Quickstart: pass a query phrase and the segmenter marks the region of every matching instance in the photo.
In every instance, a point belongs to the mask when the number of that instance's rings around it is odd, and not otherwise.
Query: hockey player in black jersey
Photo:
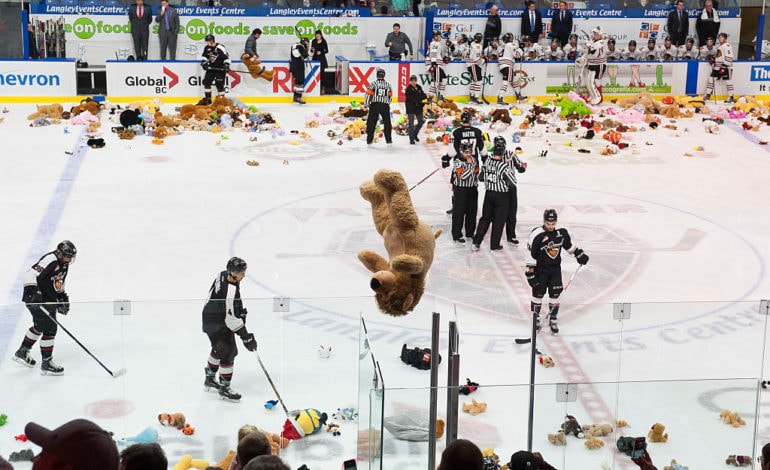
[[[65,290],[65,282],[70,264],[74,262],[77,252],[76,247],[67,239],[58,244],[56,250],[44,254],[26,273],[24,279],[23,300],[33,319],[33,325],[27,331],[20,347],[14,355],[13,360],[31,368],[37,363],[30,355],[30,350],[39,339],[42,359],[41,370],[42,375],[63,375],[64,368],[53,361],[54,342],[57,331],[57,324],[44,313],[43,308],[55,319],[58,312],[65,316],[69,311],[69,297]]]
[[[559,297],[563,289],[561,269],[561,253],[563,249],[574,256],[580,265],[588,264],[589,256],[574,244],[566,228],[556,228],[557,214],[554,209],[546,209],[543,216],[543,225],[532,230],[528,241],[529,257],[525,272],[527,280],[532,289],[531,309],[537,323],[537,329],[541,329],[540,315],[543,298],[547,290],[549,294],[549,324],[552,334],[558,334],[559,330],[557,320],[559,309]]]
[[[240,282],[245,276],[247,265],[243,259],[234,256],[227,263],[226,270],[221,272],[215,279],[210,289],[208,300],[203,309],[202,316],[202,329],[209,337],[211,349],[205,372],[204,387],[206,391],[213,389],[217,390],[222,399],[238,402],[242,396],[233,391],[230,386],[233,373],[234,359],[238,352],[235,340],[235,335],[240,336],[244,346],[250,351],[257,351],[257,342],[253,334],[248,332],[245,324],[247,313],[247,309],[243,307],[240,292]],[[219,371],[219,383],[214,379]]]
[[[305,65],[309,52],[309,38],[302,38],[299,42],[292,45],[290,53],[290,71],[294,79],[293,98],[293,102],[300,104],[307,104],[303,99],[305,78],[306,79]]]
[[[231,62],[229,55],[224,45],[216,43],[214,36],[210,34],[205,36],[206,45],[202,54],[201,66],[206,72],[202,82],[204,86],[204,97],[198,104],[208,105],[212,102],[211,98],[212,94],[211,87],[212,83],[216,86],[217,90],[218,96],[225,96],[225,83],[227,72],[229,71]]]
[[[490,248],[492,252],[502,251],[501,240],[508,211],[508,191],[509,185],[515,184],[515,178],[509,166],[503,159],[506,151],[505,137],[497,136],[494,140],[493,155],[484,162],[482,173],[486,189],[482,209],[482,215],[479,221],[475,236],[473,240],[473,250],[477,252],[491,223],[492,229],[490,243]]]

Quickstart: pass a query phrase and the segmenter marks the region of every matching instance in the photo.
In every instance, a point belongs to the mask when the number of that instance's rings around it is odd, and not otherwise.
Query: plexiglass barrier
[[[430,405],[429,373],[401,362],[401,348],[430,347],[431,312],[441,313],[438,415],[446,419],[447,343],[449,321],[455,321],[459,329],[460,386],[467,378],[482,385],[475,393],[460,396],[460,407],[474,399],[487,405],[485,413],[459,413],[458,437],[474,440],[482,449],[492,447],[503,460],[527,446],[531,344],[516,344],[515,339],[529,338],[532,320],[527,302],[482,298],[473,306],[425,295],[415,311],[401,318],[380,314],[372,297],[295,299],[291,298],[246,299],[247,329],[255,334],[264,371],[255,354],[244,349],[239,338],[231,385],[242,397],[239,403],[222,400],[216,391],[203,391],[204,371],[212,346],[200,327],[204,300],[72,303],[70,314],[61,316],[52,357],[65,368],[62,377],[41,375],[39,341],[30,352],[37,363],[31,369],[11,360],[33,322],[24,304],[4,305],[0,311],[0,412],[9,417],[0,430],[0,456],[37,446],[13,439],[30,420],[51,428],[75,418],[89,418],[113,433],[117,440],[157,435],[173,467],[185,454],[215,464],[236,448],[237,428],[250,423],[278,435],[287,421],[285,410],[317,409],[340,427],[338,435],[322,427],[282,449],[281,455],[291,467],[340,468],[344,461],[357,458],[359,468],[427,468],[427,441],[398,439],[389,420],[404,416],[427,428]],[[767,361],[768,316],[758,301],[637,304],[621,306],[610,304],[563,304],[560,308],[558,337],[545,330],[536,337],[537,351],[555,360],[555,368],[535,363],[533,447],[557,468],[598,468],[605,462],[613,468],[624,468],[628,458],[614,449],[617,436],[646,436],[654,422],[666,425],[668,443],[647,443],[650,454],[659,469],[673,458],[692,468],[719,468],[730,453],[756,456],[756,447],[770,440],[770,413],[761,382],[769,377]],[[582,424],[612,424],[612,434],[601,438],[604,448],[587,450],[584,439],[568,436],[565,448],[548,443],[547,435],[556,433],[568,414]],[[195,433],[189,434],[158,423],[160,413],[183,413]],[[746,424],[735,427],[723,423],[719,415],[724,410],[736,411]],[[437,462],[447,440],[438,441]],[[17,462],[15,468],[31,468],[31,463]],[[617,419],[629,422],[626,428],[617,428]]]

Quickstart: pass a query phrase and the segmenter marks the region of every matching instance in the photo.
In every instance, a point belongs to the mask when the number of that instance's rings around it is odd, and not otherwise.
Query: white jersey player
[[[543,52],[541,46],[535,42],[534,44],[531,38],[525,34],[522,38],[523,47],[521,47],[523,54],[523,59],[529,61],[542,60]]]
[[[653,37],[648,40],[647,46],[641,51],[641,60],[650,61],[659,60],[659,51],[656,45],[656,41]]]
[[[694,46],[694,39],[690,37],[691,38],[687,38],[685,44],[678,48],[678,54],[677,58],[680,60],[695,60],[699,58],[699,54],[700,52],[698,48]]]
[[[622,54],[620,50],[616,48],[616,42],[614,38],[607,39],[607,46],[605,52],[606,57],[607,61],[617,61],[622,59]]]
[[[700,48],[699,59],[709,61],[713,60],[715,56],[717,51],[714,45],[714,38],[707,38],[705,45]]]
[[[507,95],[509,83],[514,90],[517,100],[521,100],[525,98],[521,95],[521,83],[519,74],[515,70],[515,64],[516,60],[522,61],[522,52],[514,42],[512,33],[505,33],[503,36],[503,51],[502,55],[499,59],[499,69],[503,79],[498,94],[498,100],[497,104],[501,105],[505,105],[504,97]]]
[[[498,60],[500,56],[502,56],[503,49],[500,45],[498,38],[492,38],[488,46],[484,50],[484,55],[488,61],[494,61]]]
[[[658,52],[658,56],[660,60],[667,61],[672,61],[676,59],[678,55],[678,48],[672,43],[672,39],[670,37],[666,37],[663,45],[659,46]]]
[[[607,63],[605,46],[601,27],[599,26],[592,29],[592,40],[586,43],[587,71],[587,75],[583,81],[587,87],[591,104],[598,105],[602,100],[601,88],[598,82],[603,76]]]
[[[545,60],[554,61],[558,61],[563,60],[564,54],[562,50],[559,46],[559,40],[552,40],[549,49],[545,51],[544,58]]]
[[[425,63],[428,68],[429,75],[431,80],[428,93],[429,99],[436,98],[436,100],[442,100],[446,86],[446,79],[447,77],[444,66],[451,61],[449,48],[445,44],[439,31],[433,31],[433,39],[429,46]]]
[[[479,97],[481,93],[482,81],[484,78],[482,71],[482,67],[485,61],[483,54],[483,37],[482,33],[475,33],[473,42],[469,43],[468,48],[468,53],[465,60],[467,69],[470,74],[471,80],[469,87],[469,101],[476,104],[481,104]]]
[[[453,59],[465,60],[468,54],[469,48],[467,35],[463,34],[457,38],[453,48],[451,48],[451,54]]]
[[[635,40],[630,40],[626,48],[621,51],[622,60],[631,61],[637,61],[641,60],[641,52],[637,48],[637,44]]]
[[[585,51],[584,46],[578,44],[578,36],[575,34],[571,34],[568,39],[568,43],[562,47],[565,60],[573,61],[577,59],[578,56],[582,55]]]
[[[711,94],[714,92],[715,80],[722,80],[725,82],[728,95],[727,103],[734,103],[734,86],[732,78],[733,70],[733,62],[734,58],[732,46],[726,41],[727,37],[727,33],[721,32],[717,38],[719,43],[716,49],[716,53],[713,64],[712,72],[706,87],[706,94],[703,101],[709,101]]]

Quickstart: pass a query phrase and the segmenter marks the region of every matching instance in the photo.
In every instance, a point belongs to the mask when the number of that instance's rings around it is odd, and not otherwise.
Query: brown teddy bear
[[[612,433],[613,429],[611,425],[607,423],[602,424],[592,424],[582,427],[586,438],[593,437],[600,437],[608,435]]]
[[[737,412],[732,412],[726,409],[720,413],[720,417],[724,422],[726,424],[731,425],[734,427],[738,427],[742,426],[746,424],[745,420],[739,417]]]
[[[167,426],[171,426],[175,427],[180,430],[184,429],[186,422],[186,418],[184,414],[180,413],[162,413],[158,415],[158,420],[161,425]]]
[[[72,107],[70,111],[71,115],[75,116],[85,111],[89,111],[92,115],[96,115],[99,111],[101,107],[99,103],[91,98],[87,98],[82,100],[79,105]]]
[[[377,304],[382,312],[395,316],[406,315],[416,307],[424,291],[426,275],[432,263],[435,249],[435,239],[441,234],[441,230],[433,232],[430,226],[420,220],[413,206],[405,180],[401,174],[393,170],[381,169],[375,174],[373,179],[362,184],[360,190],[361,197],[370,202],[376,231],[382,236],[389,260],[372,251],[366,250],[359,252],[358,258],[367,269],[373,273],[369,286],[375,291]]]
[[[484,402],[478,402],[473,398],[471,403],[462,403],[462,411],[470,414],[475,416],[486,411],[488,405]]]
[[[644,109],[644,114],[654,113],[658,113],[661,105],[650,92],[643,91],[632,97],[623,99],[617,102],[621,109],[627,109],[635,107],[637,104],[641,104]]]
[[[584,443],[585,446],[589,449],[598,449],[604,447],[604,442],[600,439],[596,437],[592,436],[591,435]]]
[[[492,123],[499,121],[501,121],[506,124],[510,124],[511,122],[510,112],[506,109],[495,109],[490,112],[490,118]]]
[[[725,462],[725,463],[729,465],[740,466],[751,466],[752,462],[751,456],[745,455],[729,455]]]
[[[154,137],[158,139],[162,139],[171,134],[168,128],[164,126],[159,126],[155,129],[154,133]]]
[[[274,70],[267,70],[265,66],[261,66],[261,60],[248,54],[243,54],[241,57],[242,62],[246,66],[250,73],[251,77],[255,79],[262,78],[268,81],[273,81]]]
[[[460,112],[459,108],[453,101],[445,99],[437,102],[437,105],[444,110],[450,112],[450,114],[456,114]]]
[[[39,117],[55,119],[61,119],[64,111],[62,105],[58,103],[54,103],[49,105],[36,105],[37,111],[31,114],[26,118],[29,120],[33,120]]]
[[[559,446],[563,446],[567,445],[566,436],[563,431],[559,431],[554,434],[548,434],[547,437],[548,441],[553,444]]]
[[[658,423],[654,423],[648,433],[648,437],[651,442],[660,442],[664,443],[668,441],[668,433],[664,434],[665,428],[664,424]]]

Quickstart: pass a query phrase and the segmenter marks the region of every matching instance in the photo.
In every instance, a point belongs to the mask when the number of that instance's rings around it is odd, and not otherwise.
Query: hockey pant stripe
[[[482,77],[481,76],[481,67],[477,65],[469,66],[467,70],[471,73],[470,96],[476,96],[480,93]]]
[[[207,361],[208,368],[212,371],[216,373],[219,369],[220,365],[220,360],[216,355],[214,351],[211,351],[209,357]]]
[[[234,364],[230,363],[229,364],[225,363],[221,363],[219,373],[220,379],[226,383],[229,383],[232,378],[233,372]]]
[[[533,313],[535,313],[539,314],[542,304],[542,297],[537,297],[533,295],[531,298],[531,309]]]

